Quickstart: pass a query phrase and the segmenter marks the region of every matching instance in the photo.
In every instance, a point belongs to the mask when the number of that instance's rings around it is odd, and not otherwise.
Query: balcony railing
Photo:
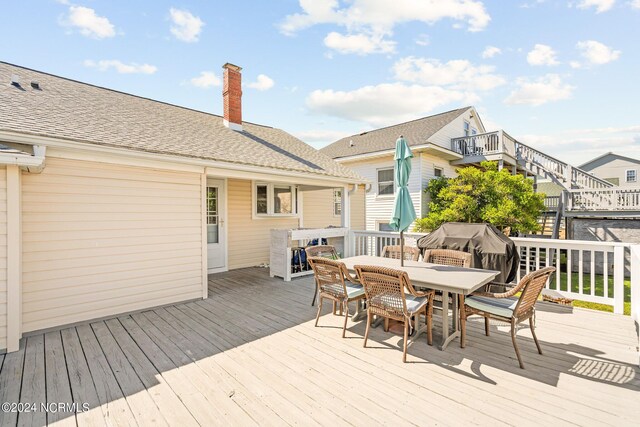
[[[623,313],[625,301],[625,281],[629,282],[631,293],[631,312],[635,320],[640,321],[640,246],[625,243],[526,238],[512,238],[519,250],[521,260],[517,275],[517,281],[531,271],[547,266],[555,266],[557,271],[546,286],[568,298],[612,306],[615,313]],[[350,248],[347,255],[367,255],[380,256],[383,246],[399,244],[399,233],[368,231],[353,231],[349,233]],[[414,233],[406,233],[405,245],[415,246],[417,239],[426,234]]]
[[[452,139],[452,150],[464,156],[482,156],[506,153],[514,157],[516,153],[515,140],[503,131],[495,131],[486,133]]]
[[[572,211],[640,211],[640,187],[636,188],[623,188],[618,187],[610,189],[581,189],[568,191],[568,197],[567,210]]]

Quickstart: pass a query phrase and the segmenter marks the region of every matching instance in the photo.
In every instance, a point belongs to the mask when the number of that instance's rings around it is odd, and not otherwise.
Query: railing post
[[[624,314],[624,265],[625,261],[624,252],[625,246],[615,246],[614,249],[614,313],[619,314]]]
[[[640,245],[630,245],[631,259],[630,272],[631,294],[631,315],[636,325],[636,331],[638,335],[638,349],[640,349]],[[638,363],[640,366],[640,351],[638,357]]]

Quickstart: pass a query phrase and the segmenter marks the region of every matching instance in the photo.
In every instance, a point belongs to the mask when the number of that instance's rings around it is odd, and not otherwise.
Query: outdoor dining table
[[[404,266],[400,266],[400,260],[373,256],[362,255],[341,259],[349,271],[355,272],[355,265],[372,265],[386,267],[401,270],[406,272],[413,286],[418,289],[423,288],[435,289],[442,292],[442,339],[438,347],[443,351],[452,340],[460,335],[458,324],[458,295],[468,295],[495,279],[500,274],[499,271],[441,265],[416,261],[405,260]],[[450,321],[449,316],[449,295],[452,295],[452,332],[449,328]],[[426,331],[426,326],[419,327],[411,339],[415,340],[421,333]]]

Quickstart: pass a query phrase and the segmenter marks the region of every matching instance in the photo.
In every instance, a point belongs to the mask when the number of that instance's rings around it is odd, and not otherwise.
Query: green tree
[[[544,209],[544,194],[535,193],[532,181],[520,175],[513,175],[506,169],[499,171],[496,162],[482,162],[480,168],[470,166],[458,170],[458,176],[454,178],[440,178],[432,180],[424,191],[430,195],[429,214],[425,217],[416,221],[415,230],[419,232],[431,231],[446,222],[491,223],[500,229],[511,228],[512,232],[539,231],[537,220]]]

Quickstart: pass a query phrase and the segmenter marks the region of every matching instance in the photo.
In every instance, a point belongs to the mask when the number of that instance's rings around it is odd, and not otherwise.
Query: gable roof
[[[236,132],[223,125],[223,117],[112,90],[40,72],[0,61],[0,130],[56,138],[90,144],[161,154],[302,172],[335,178],[362,179],[353,171],[341,165],[283,130],[243,121],[243,132]],[[11,84],[13,75],[20,77],[20,85]],[[39,88],[32,87],[32,81],[38,82]]]
[[[640,165],[640,159],[630,157],[621,155],[611,152],[606,153],[601,155],[594,158],[579,166],[579,168],[584,170],[588,170],[592,164],[605,159],[607,157],[613,157],[611,158],[626,160]]]
[[[410,146],[414,146],[428,143],[428,139],[449,123],[472,107],[465,107],[407,122],[346,137],[339,140],[319,150],[333,159],[395,149],[395,142],[400,135],[404,136]]]

